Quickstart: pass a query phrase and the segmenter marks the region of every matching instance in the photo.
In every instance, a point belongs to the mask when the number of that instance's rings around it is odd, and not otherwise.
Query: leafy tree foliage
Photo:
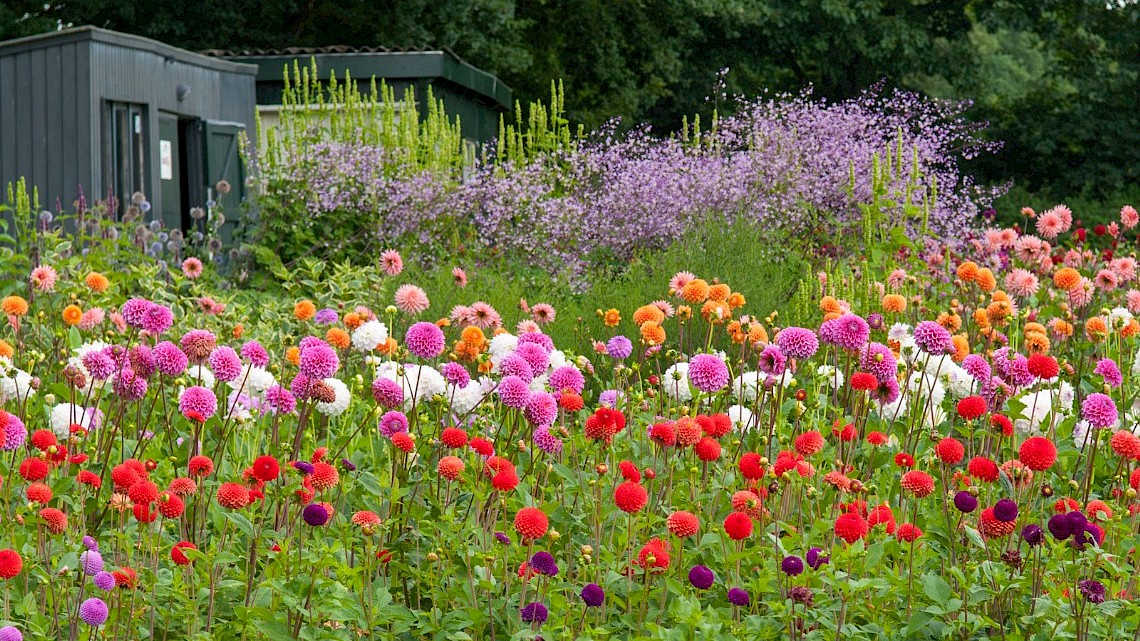
[[[992,180],[1012,178],[1031,190],[1047,185],[1060,192],[1114,193],[1140,179],[1140,164],[1130,158],[1140,143],[1140,117],[1135,106],[1140,95],[1140,51],[1135,34],[1140,26],[1140,3],[1127,0],[660,0],[645,2],[601,0],[384,0],[188,0],[182,3],[141,0],[71,0],[47,3],[12,0],[0,4],[0,38],[25,35],[71,24],[92,24],[143,35],[191,49],[240,49],[341,44],[396,47],[443,46],[508,82],[522,101],[546,97],[552,77],[565,80],[569,117],[590,127],[618,115],[628,124],[647,120],[663,131],[676,130],[685,114],[731,110],[730,93],[755,95],[763,91],[797,91],[810,83],[816,96],[842,100],[879,81],[947,98],[975,100],[972,116],[992,122],[992,135],[1006,141],[1005,151],[976,168]]]

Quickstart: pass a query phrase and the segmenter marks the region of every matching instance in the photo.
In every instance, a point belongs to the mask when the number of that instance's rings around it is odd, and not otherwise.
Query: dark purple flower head
[[[960,512],[967,513],[972,513],[977,507],[978,503],[977,498],[967,491],[963,490],[958,492],[955,496],[953,501],[955,506]]]
[[[994,517],[999,521],[1006,523],[1015,521],[1018,515],[1018,506],[1012,499],[1001,499],[995,503],[993,510]]]
[[[521,620],[525,623],[534,623],[541,624],[547,620],[548,616],[547,608],[541,603],[535,601],[524,606],[520,610]]]
[[[729,602],[735,606],[747,606],[750,602],[750,597],[746,591],[737,587],[729,589],[727,596]]]
[[[495,537],[502,545],[510,545],[511,541],[508,535],[501,531],[497,531],[493,533]]]
[[[552,577],[558,575],[558,567],[553,557],[549,552],[543,551],[539,551],[531,557],[528,567],[539,574]]]
[[[1106,599],[1106,590],[1103,584],[1095,580],[1090,579],[1079,581],[1078,586],[1079,591],[1083,594],[1088,601],[1095,604],[1103,603]]]
[[[821,548],[813,547],[807,552],[806,557],[807,564],[814,570],[825,564],[829,564],[829,555],[824,555]]]
[[[884,319],[882,315],[878,313],[872,313],[868,315],[867,320],[869,327],[874,330],[878,330],[884,328]]]
[[[329,512],[325,507],[319,504],[313,503],[306,506],[303,510],[302,515],[304,520],[310,525],[315,527],[325,525],[329,519]]]
[[[603,604],[605,597],[604,590],[597,584],[591,583],[584,586],[581,592],[581,598],[587,607],[599,607]]]
[[[299,471],[302,475],[307,476],[313,474],[314,468],[312,464],[306,461],[296,461],[292,463],[294,469]]]
[[[794,603],[802,604],[806,607],[811,607],[814,603],[814,599],[813,594],[809,588],[802,586],[794,586],[789,591],[789,595]]]
[[[796,576],[802,573],[804,568],[803,560],[799,557],[794,555],[789,555],[784,558],[781,564],[781,569],[787,576]]]
[[[1083,513],[1074,510],[1066,513],[1064,515],[1069,526],[1069,531],[1074,534],[1083,530],[1088,523],[1087,517]]]
[[[701,590],[705,590],[711,587],[715,580],[714,574],[711,569],[703,565],[696,565],[688,572],[688,578],[692,586]]]
[[[341,466],[344,470],[348,472],[352,472],[356,471],[357,467],[353,462],[346,458],[341,458]]]
[[[1031,524],[1026,526],[1022,529],[1021,536],[1025,542],[1032,547],[1040,545],[1045,541],[1044,532],[1040,526],[1035,524]]]
[[[1047,523],[1047,527],[1050,533],[1058,540],[1067,540],[1073,533],[1065,514],[1057,514],[1050,518]]]

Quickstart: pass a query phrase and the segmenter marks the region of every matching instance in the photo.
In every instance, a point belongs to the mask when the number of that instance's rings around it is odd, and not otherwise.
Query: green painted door
[[[172,114],[159,113],[159,137],[158,179],[161,202],[157,215],[167,230],[180,228],[182,223],[182,212],[188,206],[184,201],[183,184],[181,173],[179,129],[178,117]]]
[[[240,149],[241,139],[244,127],[239,124],[226,122],[206,121],[204,129],[205,167],[208,192],[210,196],[224,211],[226,222],[221,231],[224,240],[229,241],[232,236],[233,230],[241,215],[240,207],[244,190],[244,170],[242,166]],[[228,186],[228,193],[222,193],[226,188],[219,189],[219,184],[224,181]]]

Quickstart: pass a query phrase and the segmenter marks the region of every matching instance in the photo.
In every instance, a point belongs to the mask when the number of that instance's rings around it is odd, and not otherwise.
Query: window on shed
[[[104,107],[103,122],[103,185],[117,200],[120,214],[130,204],[132,195],[136,192],[142,192],[146,197],[148,170],[148,133],[146,106],[137,104],[118,102],[106,102]]]

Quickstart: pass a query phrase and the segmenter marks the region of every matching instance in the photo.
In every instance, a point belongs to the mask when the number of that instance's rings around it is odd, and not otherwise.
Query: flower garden
[[[1140,636],[1140,435],[1136,210],[1126,205],[1104,223],[1084,224],[1065,206],[1009,213],[1009,225],[967,210],[978,192],[955,177],[935,206],[932,175],[956,177],[957,166],[931,162],[950,137],[901,142],[901,129],[865,139],[821,166],[758,172],[766,181],[810,171],[820,187],[780,198],[743,189],[711,204],[681,175],[742,176],[757,168],[746,143],[731,153],[728,138],[745,139],[743,118],[702,149],[638,138],[495,164],[466,187],[423,171],[383,183],[393,191],[433,180],[452,203],[497,195],[493,208],[517,207],[504,185],[547,185],[534,200],[583,207],[603,190],[610,198],[590,214],[631,223],[662,195],[653,185],[629,182],[649,168],[690,163],[668,182],[679,205],[646,245],[622,247],[623,228],[547,230],[557,207],[530,208],[529,233],[573,239],[536,266],[547,274],[569,265],[568,287],[546,302],[487,297],[495,263],[458,250],[429,257],[389,247],[355,266],[304,261],[264,292],[243,270],[243,250],[222,248],[220,207],[207,211],[201,231],[183,236],[146,223],[146,199],[139,194],[122,218],[105,202],[59,218],[21,201],[0,297],[0,574],[4,595],[0,641],[67,639],[999,638],[1119,638]],[[699,231],[693,212],[710,210],[763,221],[787,207],[836,213],[802,253],[813,268],[775,308],[757,300],[759,266],[654,275],[645,297],[620,279],[595,313],[586,254],[571,263],[561,253],[603,247],[627,259]],[[834,112],[795,102],[780,108],[821,145],[840,127],[870,132],[854,103]],[[567,163],[577,171],[624,178],[636,195],[622,201],[620,185],[544,182]],[[439,215],[420,210],[413,236],[438,248]],[[515,261],[542,249],[520,236]],[[820,223],[794,220],[797,235]]]

